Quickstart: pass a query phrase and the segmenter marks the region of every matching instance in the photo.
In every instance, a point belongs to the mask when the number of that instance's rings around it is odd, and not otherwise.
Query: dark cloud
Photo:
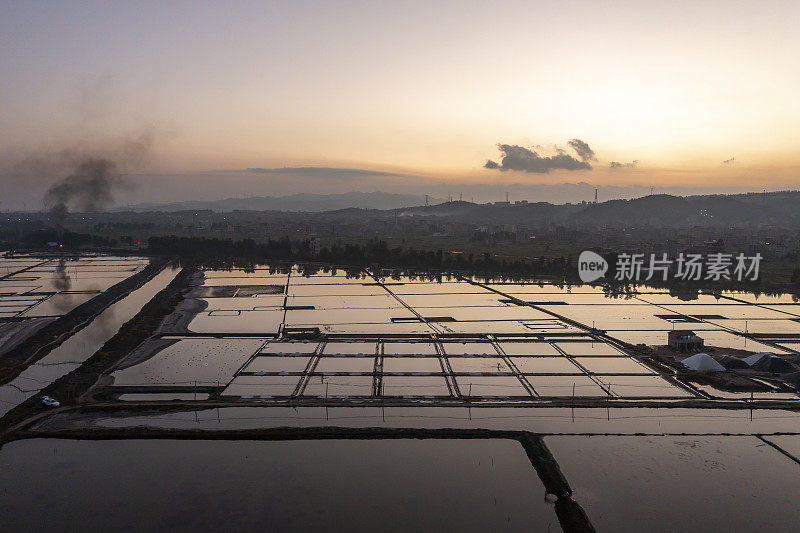
[[[596,160],[595,152],[591,149],[587,143],[577,138],[574,138],[567,142],[575,151],[578,155],[581,160],[586,162]]]
[[[610,164],[610,168],[614,169],[621,168],[633,168],[638,166],[639,162],[638,160],[633,160],[633,161],[625,163],[618,162],[613,160]]]
[[[728,159],[723,161],[722,163],[725,164],[730,164],[734,162],[735,159],[736,158],[732,157]]]
[[[517,145],[499,144],[498,147],[503,155],[500,163],[490,160],[485,163],[484,168],[493,169],[498,169],[502,171],[513,170],[523,171],[529,173],[547,173],[553,169],[576,170],[591,170],[591,166],[588,162],[579,160],[567,154],[563,150],[557,151],[556,155],[543,157],[534,151]]]

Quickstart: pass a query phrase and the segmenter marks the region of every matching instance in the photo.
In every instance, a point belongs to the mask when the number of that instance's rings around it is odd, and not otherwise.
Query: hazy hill
[[[425,195],[394,194],[376,191],[367,193],[363,192],[352,192],[340,194],[297,194],[279,197],[264,197],[232,198],[210,201],[192,201],[158,204],[151,203],[135,205],[117,209],[119,211],[164,211],[209,210],[217,212],[244,211],[290,211],[313,212],[329,211],[352,208],[387,210],[415,206],[425,206]],[[439,203],[444,200],[431,198],[429,203]]]
[[[401,215],[428,216],[475,223],[506,224],[530,224],[548,223],[563,224],[576,223],[584,226],[613,227],[625,227],[646,225],[672,227],[711,226],[725,227],[767,224],[786,227],[800,227],[800,192],[791,191],[762,194],[713,195],[684,197],[667,195],[652,195],[630,200],[612,200],[596,204],[552,204],[544,202],[517,204],[473,204],[466,202],[450,202],[428,207],[417,207],[400,210]]]
[[[769,225],[788,228],[800,228],[800,191],[753,194],[690,196],[654,195],[628,200],[612,200],[600,203],[554,204],[545,202],[477,204],[463,201],[442,202],[438,199],[431,200],[432,205],[424,206],[425,196],[392,194],[379,192],[332,195],[301,194],[277,198],[261,197],[222,200],[210,202],[188,202],[135,206],[134,211],[163,211],[210,210],[218,212],[240,211],[240,216],[245,216],[245,211],[275,214],[290,218],[293,212],[304,213],[305,219],[331,222],[373,219],[380,220],[402,217],[421,217],[473,224],[541,226],[550,224],[624,228],[638,226],[671,227],[739,227],[759,225]]]
[[[431,206],[423,206],[403,209],[398,211],[400,216],[424,216],[453,219],[463,222],[499,224],[531,224],[545,222],[558,222],[581,210],[586,205],[578,204],[553,204],[545,202],[510,204],[503,203],[487,204],[478,204],[461,201],[454,201]]]
[[[705,226],[737,226],[767,224],[782,226],[800,226],[800,192],[780,192],[762,194],[718,195],[681,197],[666,195],[653,195],[631,200],[614,200],[598,204],[590,204],[574,215],[574,220],[586,223],[594,223],[600,226],[623,226],[644,225],[677,227],[698,225]]]

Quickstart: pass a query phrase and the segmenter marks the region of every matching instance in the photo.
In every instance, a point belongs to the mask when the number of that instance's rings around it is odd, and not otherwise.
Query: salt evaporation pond
[[[142,357],[150,356],[142,362],[116,371],[112,374],[117,385],[164,385],[183,384],[196,381],[205,384],[220,382],[224,383],[231,379],[236,371],[255,353],[260,349],[266,339],[225,339],[191,338],[193,339],[163,340],[166,346],[154,355],[148,353],[152,348],[146,344],[137,348]],[[139,356],[136,352],[130,357],[135,361]]]
[[[796,502],[796,489],[800,479],[800,466],[753,436],[680,436],[676,437],[612,436],[571,436],[546,436],[545,441],[574,491],[573,498],[585,509],[597,531],[646,531],[650,532],[701,531],[745,532],[750,531],[796,531],[800,520],[800,509]]]
[[[0,451],[0,518],[3,530],[42,531],[73,529],[80,515],[80,529],[88,531],[124,530],[129,531],[399,531],[560,531],[553,506],[544,501],[544,488],[519,442],[504,440],[232,441],[107,440],[99,441],[36,439],[8,443]]]
[[[7,384],[0,386],[0,417],[4,414],[57,379],[75,369],[98,350],[117,332],[121,325],[132,318],[156,294],[167,286],[177,275],[178,269],[168,267],[148,282],[119,301],[109,306],[88,325],[70,337],[41,360],[27,368],[16,378]]]

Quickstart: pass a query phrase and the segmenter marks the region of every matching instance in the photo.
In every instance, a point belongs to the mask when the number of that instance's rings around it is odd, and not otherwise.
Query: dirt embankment
[[[183,299],[184,290],[188,287],[194,272],[184,268],[165,288],[158,293],[130,320],[121,326],[118,332],[78,368],[57,380],[7,413],[0,421],[0,431],[28,418],[47,408],[42,406],[42,398],[46,395],[58,399],[62,405],[74,404],[100,377],[133,350],[157,331],[164,317],[168,316]]]
[[[86,326],[108,307],[142,286],[158,274],[168,264],[163,260],[155,260],[139,272],[120,282],[47,325],[0,357],[0,384],[7,383],[15,378],[28,367],[44,357],[72,335]]]
[[[698,352],[704,352],[710,355],[726,355],[738,358],[743,358],[759,352],[741,349],[720,347],[708,345]],[[673,359],[677,357],[689,357],[696,352],[679,352],[667,345],[650,345],[648,355],[658,356]]]

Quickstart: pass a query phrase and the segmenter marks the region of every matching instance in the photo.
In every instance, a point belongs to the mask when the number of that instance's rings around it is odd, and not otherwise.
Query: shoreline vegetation
[[[603,288],[605,294],[612,297],[629,297],[644,288],[667,289],[674,295],[694,300],[701,293],[717,294],[723,291],[733,291],[776,296],[789,293],[800,300],[800,267],[789,283],[783,283],[761,279],[754,281],[721,280],[717,281],[687,281],[677,280],[638,282],[620,282],[612,279],[588,284],[583,283],[578,276],[576,256],[570,255],[549,258],[544,256],[510,260],[494,258],[488,251],[482,254],[452,254],[441,250],[424,250],[411,247],[391,247],[383,240],[371,240],[362,245],[353,244],[315,248],[311,240],[270,239],[263,244],[250,239],[233,240],[167,236],[148,239],[147,253],[151,255],[176,257],[181,265],[224,269],[233,268],[249,269],[261,264],[277,265],[275,271],[288,270],[292,264],[298,264],[304,276],[337,269],[353,277],[366,268],[380,279],[398,279],[403,276],[432,281],[458,277],[497,283],[509,282],[550,283],[560,286],[592,285]]]
[[[391,280],[406,276],[412,279],[439,281],[455,278],[464,278],[493,283],[546,283],[564,287],[587,285],[601,287],[606,296],[626,298],[647,289],[667,289],[670,294],[689,300],[696,299],[699,294],[719,294],[724,291],[745,292],[760,295],[778,296],[788,294],[800,301],[800,266],[794,267],[789,281],[779,280],[769,274],[772,261],[762,260],[762,276],[757,280],[686,281],[677,279],[640,281],[634,282],[602,278],[596,282],[584,283],[578,278],[577,255],[570,254],[548,257],[499,258],[488,251],[478,254],[455,253],[441,249],[423,249],[410,246],[391,246],[384,240],[372,239],[362,244],[335,244],[321,247],[311,239],[292,240],[287,237],[263,241],[181,236],[150,236],[146,248],[119,248],[106,241],[87,236],[72,239],[68,233],[64,242],[73,250],[142,255],[153,258],[175,260],[180,266],[222,269],[251,269],[259,265],[268,265],[276,271],[286,272],[296,263],[304,276],[322,272],[343,271],[350,277],[358,277],[365,269],[382,279]],[[34,242],[29,248],[17,249],[16,253],[30,253],[56,256],[51,249]]]

